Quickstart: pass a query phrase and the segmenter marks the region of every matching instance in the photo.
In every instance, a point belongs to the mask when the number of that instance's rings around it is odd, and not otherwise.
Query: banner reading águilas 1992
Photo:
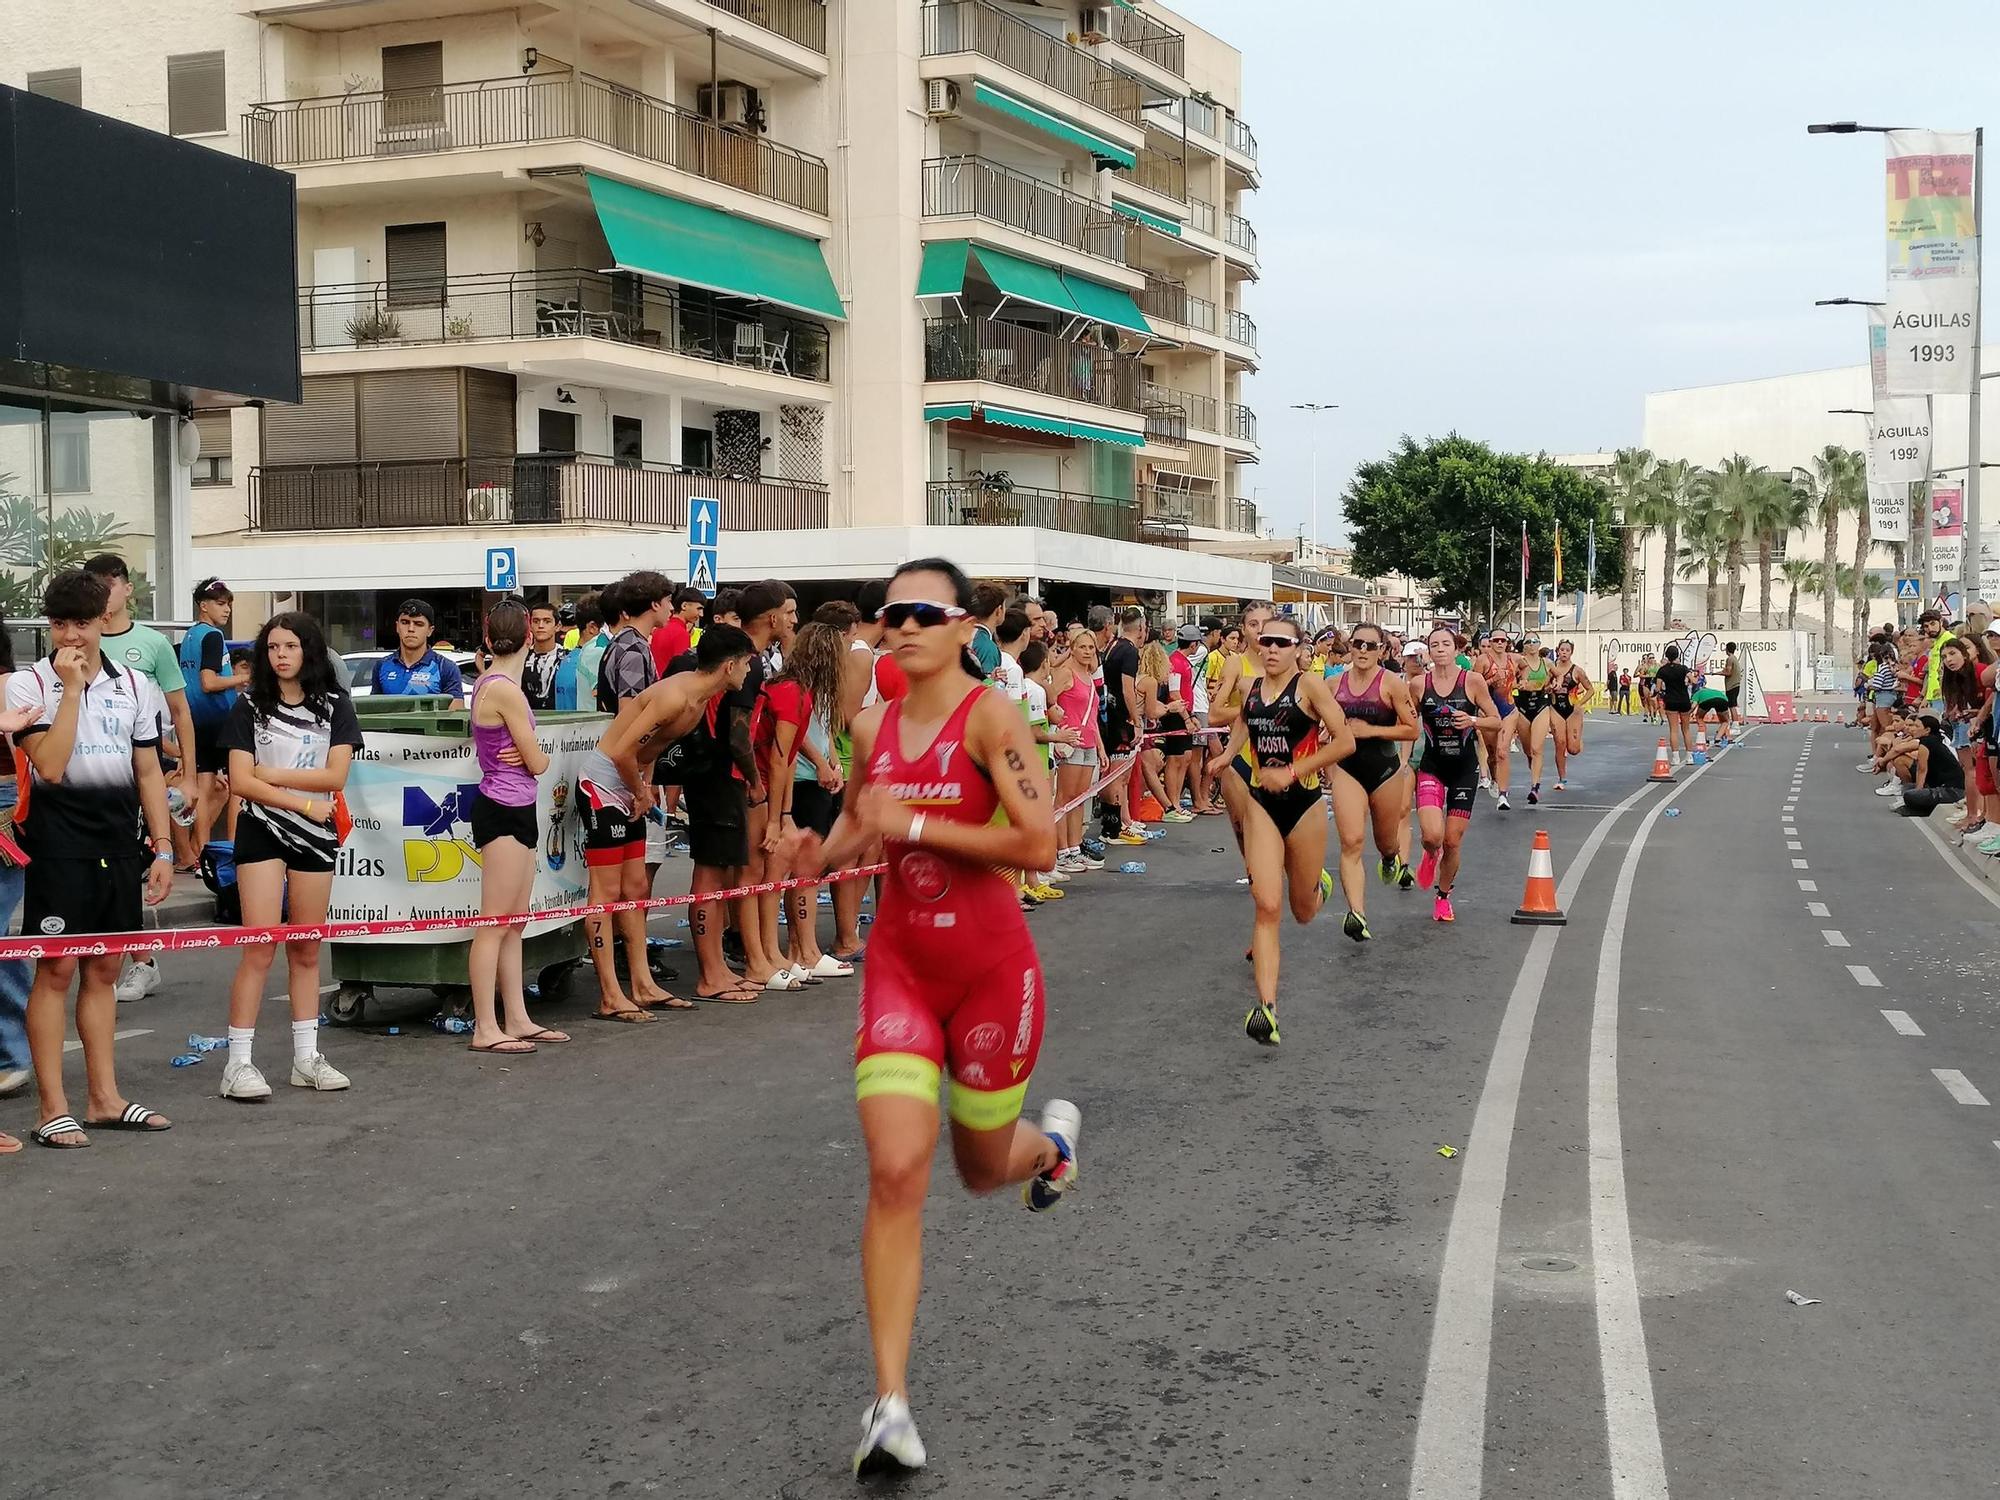
[[[1978,292],[1978,258],[1974,224],[1974,135],[1898,129],[1887,133],[1887,332],[1883,373],[1888,395],[1969,394],[1972,388],[1972,353]]]

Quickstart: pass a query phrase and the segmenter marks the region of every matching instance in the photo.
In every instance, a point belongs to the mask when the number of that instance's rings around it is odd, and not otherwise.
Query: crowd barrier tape
[[[878,863],[812,878],[793,878],[755,883],[714,892],[613,901],[522,913],[401,920],[335,921],[262,927],[197,927],[63,937],[26,935],[0,939],[0,959],[54,959],[246,948],[296,941],[319,941],[504,927],[536,922],[566,923],[595,915],[658,910],[733,900],[884,874],[888,866]],[[1074,810],[1129,773],[1140,752],[1133,750],[1076,799],[1055,809],[1058,817]],[[1216,735],[1220,730],[1204,729],[1189,734]],[[1140,744],[1164,736],[1149,733]]]

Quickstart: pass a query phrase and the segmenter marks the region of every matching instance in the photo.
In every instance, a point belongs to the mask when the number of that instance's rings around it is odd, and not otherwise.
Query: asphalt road
[[[1985,1097],[2000,1095],[2000,1005],[1991,996],[2000,913],[1854,773],[1855,732],[1768,728],[1673,789],[1647,786],[1652,730],[1596,718],[1571,791],[1544,811],[1478,809],[1450,929],[1431,924],[1427,897],[1370,887],[1371,944],[1349,944],[1330,920],[1286,933],[1284,1047],[1270,1053],[1245,1039],[1247,901],[1225,823],[1205,819],[1140,852],[1149,874],[1085,876],[1033,920],[1050,978],[1051,1024],[1031,1100],[1062,1093],[1085,1110],[1083,1183],[1056,1215],[1030,1217],[1012,1195],[970,1200],[939,1164],[912,1392],[934,1467],[896,1491],[913,1496],[1960,1496],[1999,1487],[1991,1278],[2000,1154]],[[175,1117],[172,1133],[0,1160],[0,1262],[8,1268],[0,1496],[814,1496],[853,1493],[845,1465],[871,1385],[854,1247],[866,1177],[850,1103],[853,981],[633,1029],[589,1024],[580,986],[543,1014],[578,1038],[525,1059],[475,1058],[421,1024],[429,997],[408,994],[404,1034],[330,1029],[323,1046],[356,1087],[246,1108],[214,1098],[220,1060],[171,1071],[188,1031],[220,1032],[227,960],[181,957],[160,995],[120,1012],[126,1093]],[[1550,829],[1570,925],[1511,926],[1535,827]],[[0,1101],[0,1126],[25,1134],[33,1102]],[[274,1007],[259,1042],[268,1064],[287,1040]]]

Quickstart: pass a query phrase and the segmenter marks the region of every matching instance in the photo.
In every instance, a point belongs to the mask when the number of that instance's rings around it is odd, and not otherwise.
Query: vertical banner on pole
[[[1959,483],[1933,485],[1930,490],[1931,554],[1929,576],[1934,583],[1957,583],[1964,577],[1964,552],[1963,485]]]
[[[1931,466],[1931,418],[1929,397],[1878,397],[1868,423],[1867,476],[1871,507],[1871,537],[1882,543],[1908,542],[1911,538],[1909,507],[1909,486],[1926,480]]]
[[[1978,252],[1974,208],[1974,134],[1900,130],[1886,132],[1887,299],[1882,388],[1892,395],[1970,394],[1973,388],[1972,348],[1978,292]]]

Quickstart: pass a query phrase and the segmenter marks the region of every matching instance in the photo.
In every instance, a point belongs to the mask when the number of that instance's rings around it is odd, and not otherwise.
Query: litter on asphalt
[[[1787,1300],[1793,1305],[1802,1307],[1821,1304],[1821,1299],[1803,1296],[1794,1290],[1788,1289],[1785,1294]]]
[[[1448,1145],[1443,1145],[1437,1148],[1437,1154],[1448,1159],[1457,1157],[1460,1153],[1458,1148]]]
[[[1664,810],[1664,816],[1671,818],[1678,817],[1681,810],[1678,808],[1669,808]]]

